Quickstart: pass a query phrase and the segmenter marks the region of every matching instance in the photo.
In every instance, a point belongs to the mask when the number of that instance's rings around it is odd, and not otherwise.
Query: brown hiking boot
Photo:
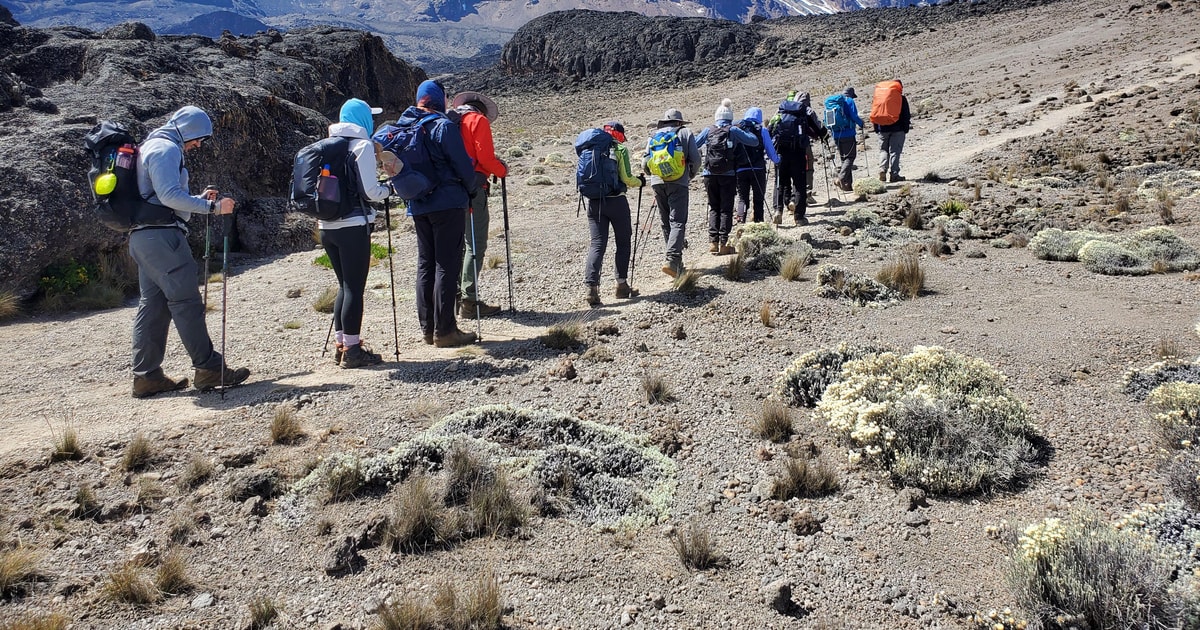
[[[356,345],[347,347],[344,353],[340,366],[344,369],[350,369],[382,363],[382,357],[377,353],[372,352],[361,343]]]
[[[434,345],[434,333],[431,331],[423,333],[423,340],[426,345]]]
[[[783,220],[783,216],[782,211],[775,213],[772,219],[772,223],[776,225],[781,225]]]
[[[890,183],[902,182],[906,180],[905,177],[898,174],[890,175]]]
[[[627,282],[619,282],[615,290],[614,294],[616,298],[624,299],[639,295],[637,290],[630,287]]]
[[[459,312],[460,318],[467,319],[475,319],[477,315],[477,309],[479,317],[487,317],[495,315],[501,312],[501,307],[497,306],[489,305],[482,301],[471,300],[463,298]]]
[[[341,343],[336,343],[335,345],[334,362],[336,365],[340,365],[345,351],[345,346]]]
[[[475,333],[462,331],[457,328],[451,332],[434,336],[433,345],[440,348],[453,347],[468,345],[476,341],[476,337]]]
[[[736,253],[736,249],[733,247],[726,244],[722,244],[719,249],[718,255],[724,256],[727,255],[732,255]]]
[[[883,182],[887,182],[887,174],[888,173],[881,171],[878,176],[880,181]]]
[[[586,285],[585,296],[584,298],[586,303],[591,307],[593,307],[601,305],[601,301],[599,293],[599,287],[595,285]]]
[[[222,382],[222,369],[195,369],[194,386],[199,391],[209,391],[219,387],[229,388],[241,384],[249,377],[251,371],[247,368],[231,368],[226,366],[224,373],[224,382]]]
[[[669,264],[662,267],[662,272],[667,275],[673,278],[678,277],[679,273],[677,269],[672,265]]]
[[[186,377],[176,380],[159,371],[151,376],[135,376],[132,391],[132,396],[140,399],[149,397],[159,393],[179,390],[187,387],[189,382]]]
[[[712,254],[718,254],[720,250],[720,246],[717,242],[713,242],[710,244],[709,253]]]

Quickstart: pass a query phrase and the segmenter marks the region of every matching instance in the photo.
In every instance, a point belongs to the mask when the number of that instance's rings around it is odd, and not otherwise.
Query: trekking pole
[[[830,181],[828,165],[832,158],[828,156],[829,148],[827,140],[823,146],[826,150],[826,154],[822,156],[823,160],[822,159],[826,188],[826,195],[827,199],[826,203],[827,209],[832,209],[831,202]]]
[[[336,313],[331,316],[330,322],[322,352],[322,358],[324,358],[327,353],[328,346],[333,330],[334,326],[334,322],[336,318]]]
[[[647,223],[645,228],[641,228],[644,232],[641,238],[643,245],[641,254],[635,254],[634,256],[633,265],[636,266],[636,256],[644,254],[645,249],[645,243],[648,239],[648,232],[650,231],[651,221],[654,216],[657,209],[657,196],[649,210]],[[632,266],[630,276],[632,277]]]
[[[396,360],[399,361],[398,340],[398,322],[397,318],[394,279],[393,250],[392,241],[390,211],[390,196],[391,190],[384,200],[385,220],[386,224],[389,270],[390,287],[391,291],[391,303],[393,319],[394,347]]]
[[[212,213],[205,214],[205,247],[203,260],[204,262],[204,287],[203,300],[206,312],[208,304],[208,290],[210,270],[211,234],[211,227],[210,218]],[[214,185],[208,185],[205,189],[205,193],[218,190]]]
[[[840,152],[835,145],[831,143],[826,147],[835,165],[835,170],[839,175],[839,185],[837,188],[839,191],[838,196],[840,203],[845,201],[841,193],[842,189],[840,183],[840,173],[844,163],[844,161]]]
[[[509,310],[514,312],[514,290],[512,262],[510,240],[509,220],[506,185],[506,178],[501,177],[500,181],[502,196],[503,219],[506,256],[506,265],[508,284],[508,292]]]
[[[636,262],[639,237],[638,231],[640,227],[640,220],[642,208],[642,200],[644,184],[638,190],[637,212],[633,232],[633,240],[631,258],[631,262],[629,272],[629,286],[633,288],[633,277],[636,266]]]
[[[481,311],[479,295],[479,284],[478,279],[479,261],[477,258],[477,252],[475,227],[473,207],[468,203],[468,213],[470,222],[472,258],[472,269],[474,276],[474,284],[476,292],[476,298],[475,302],[476,308],[477,340],[482,342],[481,331]],[[480,194],[486,194],[481,189]]]
[[[230,246],[230,237],[233,227],[233,214],[222,214],[223,249],[222,266],[222,306],[221,329],[221,353],[220,396],[224,401],[226,388],[225,375],[227,362],[226,355],[227,290],[228,268],[228,257]]]

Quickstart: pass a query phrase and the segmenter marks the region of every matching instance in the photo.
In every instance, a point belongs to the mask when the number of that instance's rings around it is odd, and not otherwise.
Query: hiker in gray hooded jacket
[[[240,384],[250,375],[247,368],[223,368],[224,358],[214,348],[205,323],[205,308],[198,286],[197,265],[187,241],[186,223],[193,214],[233,214],[234,201],[229,198],[218,199],[218,191],[210,189],[199,195],[190,195],[185,153],[199,149],[213,134],[212,122],[204,111],[194,106],[185,106],[174,113],[166,123],[149,134],[139,148],[137,173],[139,192],[148,202],[174,210],[175,222],[170,225],[135,225],[129,236],[130,255],[138,266],[140,298],[134,321],[132,344],[133,396],[139,398],[187,387],[188,378],[174,379],[165,375],[162,368],[169,327],[172,320],[195,369],[195,387],[201,391]]]
[[[683,174],[678,180],[666,181],[646,169],[660,215],[663,236],[666,244],[666,262],[661,271],[674,278],[685,272],[682,257],[686,241],[685,235],[688,218],[689,190],[690,180],[700,172],[701,158],[694,134],[685,125],[689,124],[679,109],[668,109],[647,142],[646,159],[650,158],[650,148],[656,134],[663,132],[675,132],[683,155]]]

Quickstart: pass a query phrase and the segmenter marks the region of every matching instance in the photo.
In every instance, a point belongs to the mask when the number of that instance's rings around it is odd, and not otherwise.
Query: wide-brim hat
[[[664,117],[658,121],[658,126],[663,126],[671,124],[676,124],[685,125],[690,124],[690,121],[685,120],[681,111],[677,109],[669,109],[664,113]]]
[[[500,112],[498,106],[494,100],[483,94],[471,91],[467,91],[456,94],[452,100],[452,107],[458,107],[473,102],[477,102],[483,105],[484,109],[483,114],[488,118],[489,122],[494,122],[498,117]]]

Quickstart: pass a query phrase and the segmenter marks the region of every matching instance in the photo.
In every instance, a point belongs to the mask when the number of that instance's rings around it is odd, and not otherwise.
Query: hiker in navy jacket
[[[856,95],[854,87],[846,87],[840,97],[842,113],[853,125],[833,130],[833,135],[841,160],[841,166],[836,183],[839,189],[846,191],[852,191],[854,162],[857,156],[857,130],[865,128],[865,124],[859,115],[855,101]]]
[[[766,159],[777,165],[780,159],[775,149],[768,130],[763,125],[762,110],[756,106],[747,109],[742,120],[735,125],[747,132],[756,126],[761,143],[759,147],[747,147],[743,154],[746,160],[737,169],[737,192],[739,208],[738,222],[745,221],[746,210],[751,207],[751,194],[753,194],[753,208],[752,221],[761,223],[764,218],[765,191],[767,186]]]
[[[730,99],[724,99],[714,114],[714,125],[704,129],[697,135],[697,145],[701,147],[704,154],[702,175],[705,179],[706,192],[708,197],[710,254],[729,255],[734,253],[734,248],[727,243],[732,227],[733,211],[737,193],[736,156],[747,147],[757,147],[762,143],[760,138],[732,125],[733,117]],[[728,129],[728,150],[733,160],[728,163],[728,167],[722,170],[714,170],[720,147],[708,146],[709,137]]]
[[[408,212],[413,218],[417,237],[418,253],[416,284],[416,305],[425,343],[443,347],[459,346],[474,343],[476,334],[458,330],[455,305],[462,262],[462,252],[466,212],[471,196],[478,194],[474,166],[467,152],[458,126],[445,116],[446,100],[444,89],[436,81],[426,80],[419,85],[416,96],[416,105],[408,108],[397,121],[397,127],[411,126],[432,113],[441,114],[428,124],[428,146],[431,159],[440,175],[439,181],[428,195],[408,202]]]

